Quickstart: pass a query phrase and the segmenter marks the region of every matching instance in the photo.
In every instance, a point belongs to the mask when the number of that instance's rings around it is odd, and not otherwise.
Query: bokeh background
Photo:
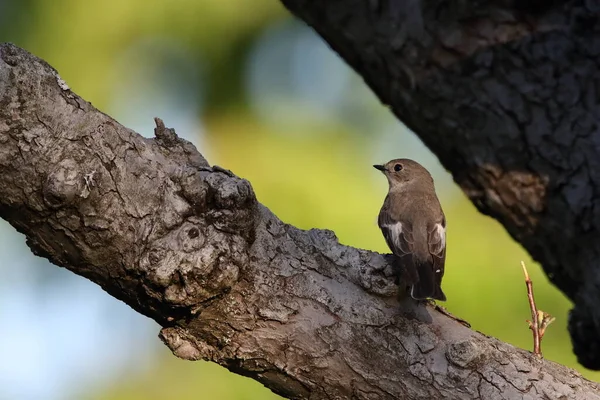
[[[259,199],[283,220],[305,229],[315,227],[333,229],[344,244],[388,253],[375,220],[387,189],[386,180],[370,165],[398,157],[414,157],[432,170],[448,221],[447,271],[444,283],[448,310],[470,321],[475,329],[529,350],[533,342],[525,321],[529,313],[520,261],[525,260],[533,277],[539,307],[557,317],[543,341],[545,357],[580,370],[587,378],[600,381],[600,375],[580,368],[572,353],[566,326],[569,301],[549,283],[539,268],[495,220],[479,215],[427,148],[382,106],[359,78],[311,29],[293,19],[277,0],[217,0],[0,0],[0,42],[11,41],[51,63],[74,91],[114,118],[145,136],[153,136],[153,117],[158,116],[197,146],[210,162],[229,168],[252,183]],[[177,360],[157,338],[159,327],[86,280],[30,254],[23,237],[4,221],[0,225],[0,400],[243,399],[273,399],[280,398],[252,380],[238,376],[212,363]]]

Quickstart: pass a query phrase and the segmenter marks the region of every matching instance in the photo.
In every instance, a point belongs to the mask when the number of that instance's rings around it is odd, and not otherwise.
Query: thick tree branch
[[[310,25],[357,71],[385,104],[428,145],[479,209],[499,220],[506,228],[542,265],[550,280],[576,304],[570,315],[569,327],[579,361],[588,368],[600,369],[600,180],[600,113],[599,80],[600,30],[598,1],[525,1],[359,0],[281,0],[291,11]]]
[[[72,92],[49,65],[13,45],[0,45],[0,215],[27,236],[27,242],[33,252],[94,281],[112,295],[163,325],[161,337],[179,358],[213,360],[235,372],[255,378],[277,393],[297,399],[389,399],[408,398],[489,399],[530,397],[600,399],[600,388],[573,371],[473,331],[439,313],[409,300],[399,306],[391,265],[384,255],[340,245],[332,232],[319,230],[303,231],[283,223],[257,201],[249,183],[220,168],[211,168],[194,147],[157,121],[156,139],[145,139],[100,112]]]

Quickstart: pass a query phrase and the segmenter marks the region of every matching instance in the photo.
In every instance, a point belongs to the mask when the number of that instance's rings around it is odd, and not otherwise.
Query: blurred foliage
[[[190,50],[207,68],[205,79],[211,83],[208,97],[223,101],[240,100],[239,92],[240,62],[249,44],[265,25],[287,15],[280,2],[269,0],[255,0],[249,13],[247,0],[132,0],[80,1],[76,0],[36,1],[33,6],[24,13],[14,13],[19,15],[17,30],[27,27],[23,35],[6,35],[18,44],[47,61],[68,78],[69,85],[81,96],[91,101],[101,109],[105,108],[112,89],[111,80],[117,79],[112,74],[111,66],[114,59],[140,38],[156,36],[173,39],[177,44]]]
[[[385,137],[377,131],[359,136],[354,134],[357,121],[328,121],[302,126],[312,134],[308,135],[279,131],[251,112],[243,83],[247,58],[252,46],[264,30],[290,17],[277,0],[254,0],[250,8],[245,0],[100,0],[12,1],[0,0],[0,40],[15,42],[53,65],[74,91],[105,111],[108,107],[119,72],[117,60],[134,44],[148,37],[163,37],[193,56],[204,90],[204,109],[197,112],[206,125],[205,148],[199,150],[211,156],[210,161],[228,168],[251,182],[259,199],[284,221],[305,229],[316,227],[334,230],[343,244],[384,252],[388,250],[376,224],[376,218],[387,189],[385,179],[369,166],[375,162],[371,149]],[[543,351],[547,358],[580,370],[590,379],[600,380],[600,373],[582,370],[573,356],[566,326],[569,303],[548,281],[540,269],[496,221],[479,214],[456,187],[442,197],[448,222],[448,255],[444,289],[449,299],[447,306],[451,312],[469,321],[475,329],[526,349],[532,349],[532,338],[525,321],[530,316],[520,261],[525,259],[532,277],[538,306],[558,318],[544,336]],[[236,376],[215,365],[203,362],[193,363],[177,360],[164,349],[142,371],[132,372],[76,397],[97,400],[176,399],[268,399],[277,397],[247,378]],[[359,114],[353,108],[348,119]],[[407,155],[399,148],[396,156]]]

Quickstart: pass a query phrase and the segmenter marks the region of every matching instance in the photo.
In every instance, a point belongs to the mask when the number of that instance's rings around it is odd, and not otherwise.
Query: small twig
[[[533,352],[538,356],[542,357],[541,350],[541,343],[539,329],[538,311],[535,302],[533,291],[532,282],[530,278],[524,262],[521,260],[521,264],[525,277],[525,281],[527,289],[527,293],[532,316],[532,321],[527,321],[529,324],[529,326],[533,333],[534,343],[534,347]]]
[[[527,320],[529,327],[533,332],[534,346],[533,353],[539,357],[542,357],[541,348],[541,342],[546,329],[555,319],[553,316],[541,310],[538,310],[534,299],[533,286],[524,262],[521,260],[521,264],[525,277],[525,281],[527,289],[528,298],[532,316],[532,321]]]

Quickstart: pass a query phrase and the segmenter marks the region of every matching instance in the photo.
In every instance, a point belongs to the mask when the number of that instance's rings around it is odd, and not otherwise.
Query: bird
[[[385,175],[389,184],[389,189],[378,217],[378,224],[390,249],[404,267],[404,277],[412,298],[418,300],[435,300],[446,301],[446,297],[441,287],[445,264],[446,252],[446,219],[435,190],[433,178],[426,168],[414,160],[403,158],[392,160],[382,165],[372,165]]]

